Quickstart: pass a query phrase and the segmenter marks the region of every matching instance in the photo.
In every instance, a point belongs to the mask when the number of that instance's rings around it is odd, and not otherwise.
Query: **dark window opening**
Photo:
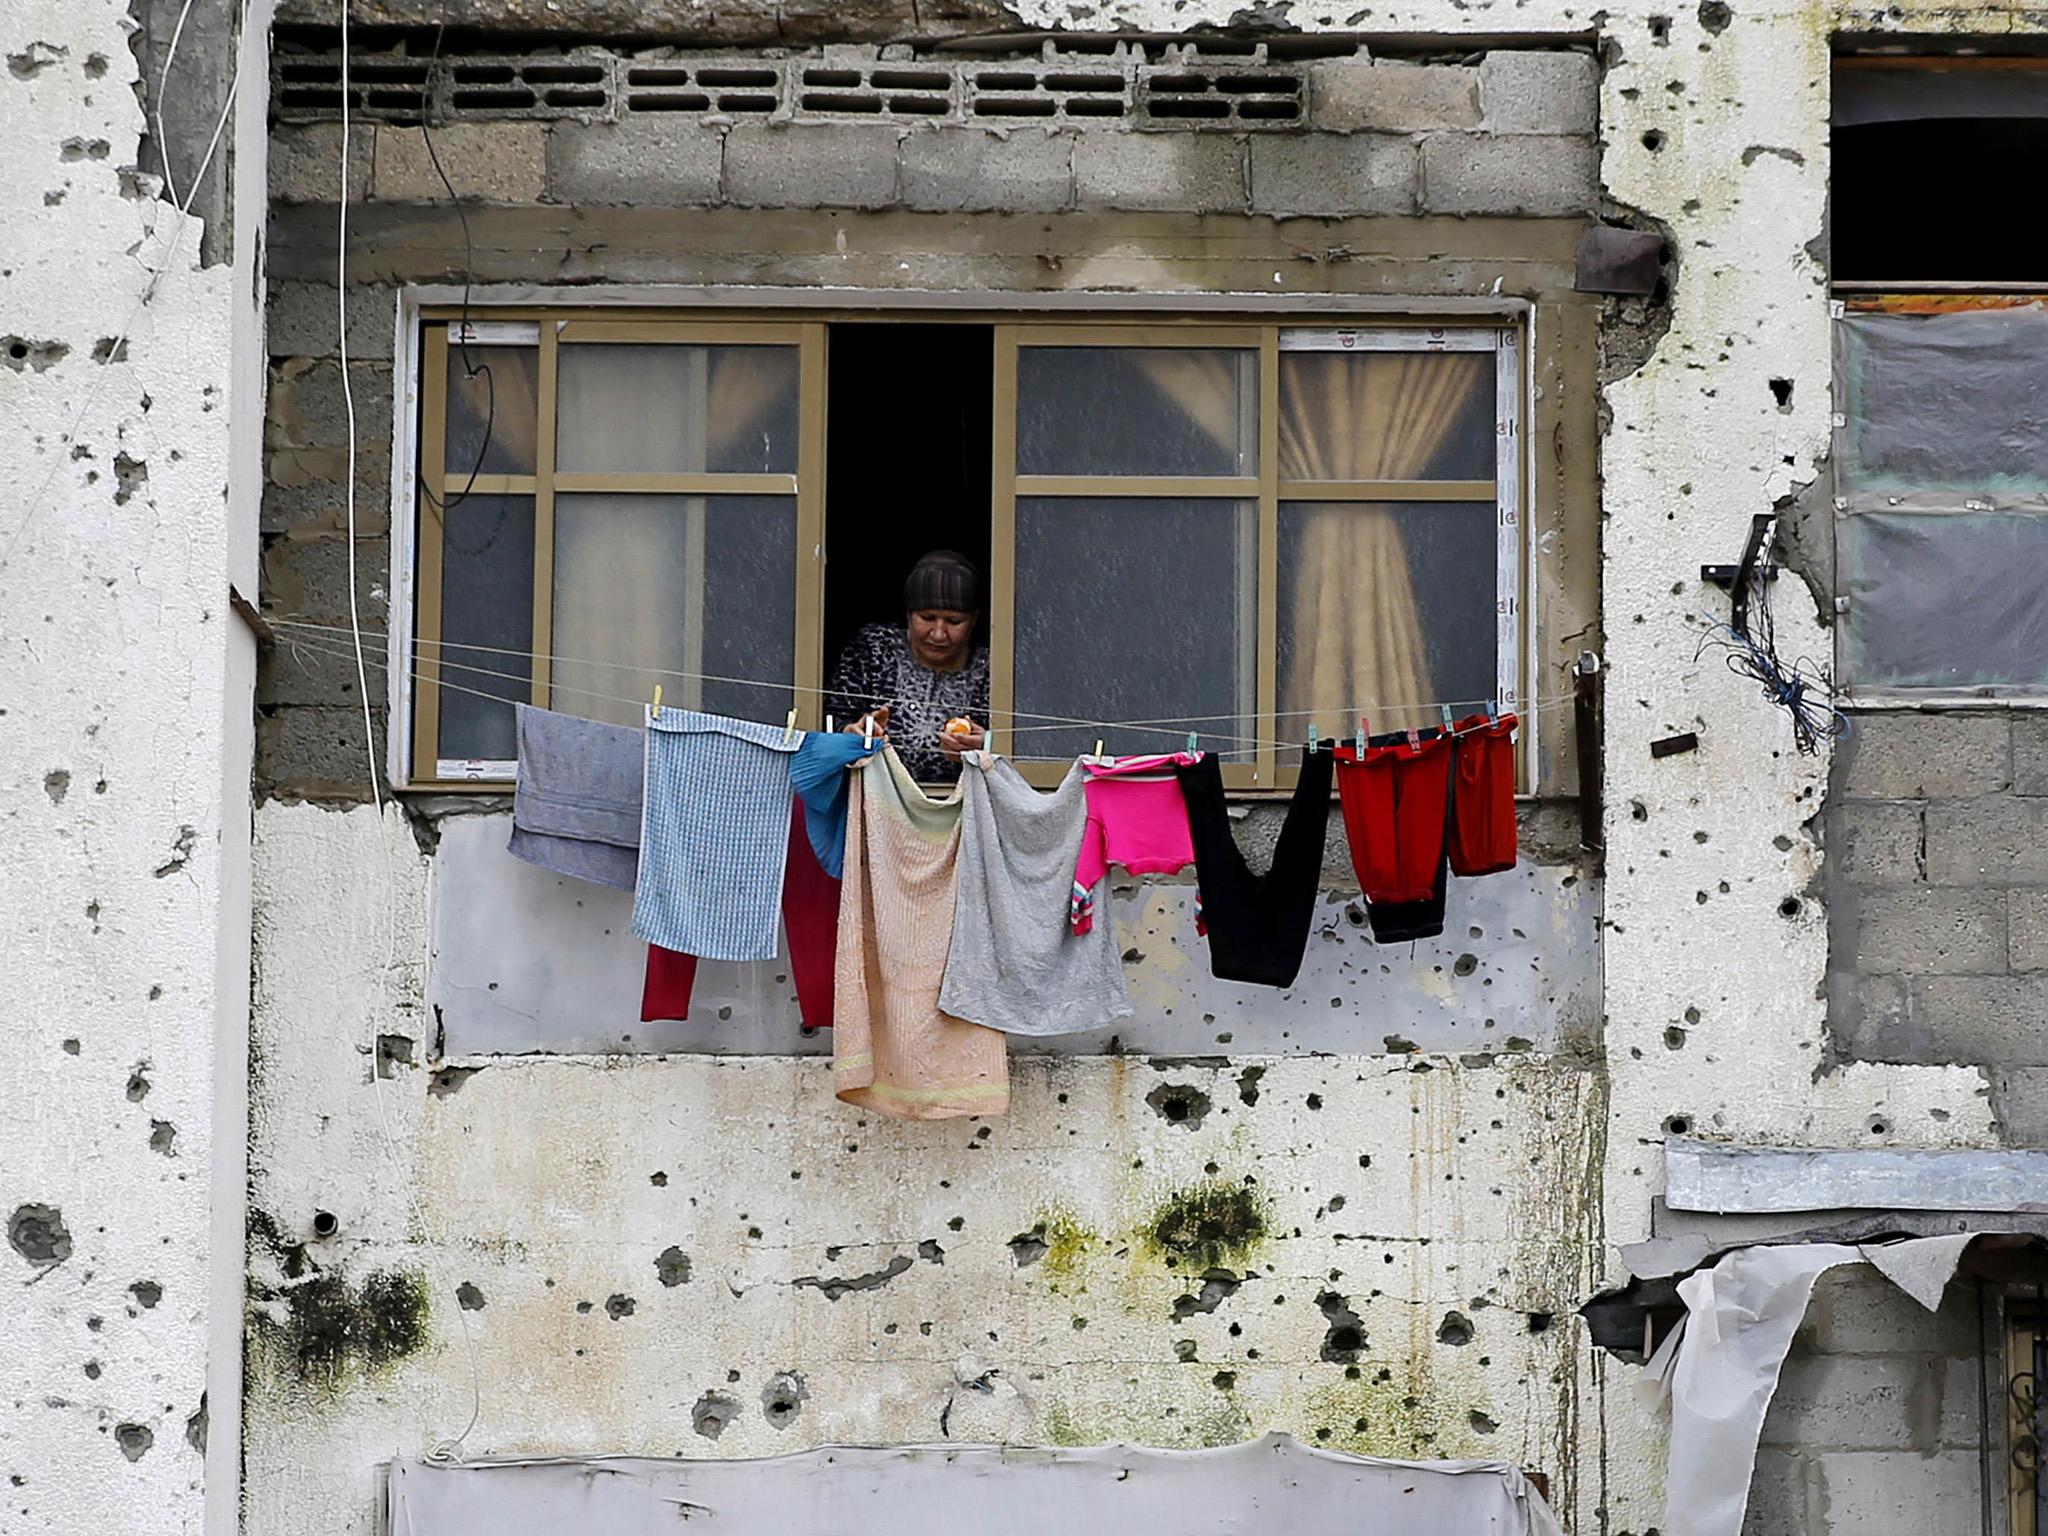
[[[927,550],[949,547],[971,558],[987,578],[990,560],[993,393],[993,328],[984,324],[884,324],[831,325],[827,382],[826,539],[824,666],[827,678],[845,642],[863,623],[902,623],[901,586],[909,567]]]

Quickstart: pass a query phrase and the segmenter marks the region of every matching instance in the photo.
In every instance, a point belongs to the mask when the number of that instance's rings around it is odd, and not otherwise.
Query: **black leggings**
[[[1263,877],[1252,875],[1231,833],[1220,766],[1214,753],[1176,769],[1187,807],[1214,976],[1219,978],[1285,988],[1293,984],[1301,965],[1319,891],[1334,760],[1328,748],[1306,754],[1269,869]]]

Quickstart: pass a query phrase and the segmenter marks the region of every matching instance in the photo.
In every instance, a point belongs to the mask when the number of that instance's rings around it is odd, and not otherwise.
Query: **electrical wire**
[[[1816,754],[1822,741],[1839,738],[1850,731],[1849,718],[1833,704],[1833,682],[1826,669],[1804,656],[1788,664],[1778,656],[1768,571],[1746,566],[1737,578],[1738,586],[1747,583],[1748,600],[1745,627],[1704,619],[1705,629],[1695,653],[1695,662],[1710,648],[1721,649],[1729,671],[1757,685],[1766,699],[1786,712],[1792,727],[1795,748],[1802,757]]]
[[[352,132],[350,118],[351,74],[349,26],[350,0],[341,0],[339,11],[341,122],[337,224],[336,290],[339,372],[346,419],[347,457],[344,490],[347,535],[346,556],[348,602],[373,802],[381,817],[383,806],[367,681],[358,589],[356,488],[357,426],[348,355],[348,297],[347,254]]]

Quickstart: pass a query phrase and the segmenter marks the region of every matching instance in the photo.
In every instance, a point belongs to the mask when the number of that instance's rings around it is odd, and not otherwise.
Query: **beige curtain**
[[[1283,515],[1300,521],[1300,537],[1291,598],[1279,617],[1292,657],[1281,678],[1282,738],[1303,734],[1312,719],[1327,731],[1355,729],[1354,715],[1361,708],[1390,729],[1420,724],[1433,692],[1422,631],[1399,526],[1390,507],[1354,502],[1283,509]],[[1486,384],[1491,355],[1471,353],[1302,353],[1284,354],[1279,431],[1282,480],[1370,480],[1422,478],[1466,399]]]

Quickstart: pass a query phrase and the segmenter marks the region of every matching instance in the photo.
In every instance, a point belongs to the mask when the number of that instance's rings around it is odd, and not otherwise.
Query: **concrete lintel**
[[[1676,1139],[1667,1143],[1665,1204],[1672,1210],[1736,1213],[1865,1209],[1934,1211],[2048,1212],[2048,1153],[2013,1150],[1802,1149],[1735,1146]]]

